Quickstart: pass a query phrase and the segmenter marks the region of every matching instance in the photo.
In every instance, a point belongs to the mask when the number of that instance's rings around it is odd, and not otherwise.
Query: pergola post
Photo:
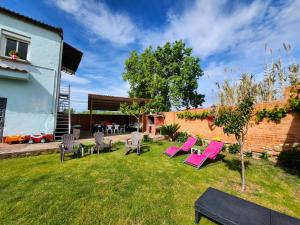
[[[92,118],[93,112],[92,114],[93,110],[93,98],[91,98],[91,102],[90,113],[90,128],[89,126],[90,130],[91,132],[92,130]]]

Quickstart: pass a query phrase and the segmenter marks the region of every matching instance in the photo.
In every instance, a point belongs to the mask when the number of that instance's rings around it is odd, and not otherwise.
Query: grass
[[[107,225],[142,224],[156,225],[167,224],[194,224],[194,202],[207,188],[211,186],[292,216],[300,217],[300,174],[292,175],[266,161],[249,160],[247,164],[246,176],[247,180],[247,192],[243,194],[240,191],[240,185],[239,162],[237,157],[229,154],[224,154],[222,159],[206,165],[199,170],[182,163],[187,155],[181,155],[171,159],[162,154],[165,148],[175,143],[165,142],[151,143],[147,151],[140,156],[133,154],[124,157],[123,146],[119,145],[115,152],[90,155],[79,159],[68,157],[64,164],[60,163],[58,154],[53,154],[30,157],[0,160],[0,224],[103,224]],[[200,224],[214,224],[207,220],[203,219]]]

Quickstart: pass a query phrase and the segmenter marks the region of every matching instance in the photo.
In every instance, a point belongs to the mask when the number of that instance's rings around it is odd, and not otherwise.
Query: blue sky
[[[94,93],[119,96],[127,96],[129,85],[122,80],[124,62],[132,50],[141,51],[149,45],[155,46],[163,44],[167,41],[184,40],[188,46],[193,48],[194,55],[198,56],[201,60],[201,66],[205,73],[199,80],[199,92],[206,95],[205,107],[213,104],[216,100],[215,82],[225,79],[237,80],[241,73],[250,72],[254,74],[257,79],[262,79],[263,63],[271,57],[265,51],[265,44],[272,48],[274,55],[278,54],[283,42],[291,44],[293,50],[289,57],[285,57],[285,52],[281,53],[285,63],[299,62],[300,54],[300,0],[278,0],[274,1],[262,0],[247,1],[229,0],[152,0],[105,0],[101,1],[87,0],[0,0],[0,5],[23,14],[50,24],[63,28],[65,41],[83,51],[84,55],[76,76],[63,75],[63,84],[66,85],[70,83],[72,88],[72,106],[79,112],[87,109],[87,93]],[[223,72],[226,67],[228,72]]]

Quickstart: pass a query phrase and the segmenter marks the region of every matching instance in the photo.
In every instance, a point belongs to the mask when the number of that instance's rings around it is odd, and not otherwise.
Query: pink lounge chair
[[[215,160],[217,156],[220,152],[221,151],[224,144],[225,143],[215,141],[211,141],[208,146],[201,155],[199,155],[196,153],[191,153],[191,155],[183,162],[185,163],[193,166],[199,169],[208,158],[212,160]]]
[[[192,147],[196,144],[197,140],[197,139],[193,137],[189,137],[185,143],[180,147],[173,146],[168,148],[164,153],[170,157],[171,157],[175,156],[178,152],[182,151],[187,152],[189,152]]]

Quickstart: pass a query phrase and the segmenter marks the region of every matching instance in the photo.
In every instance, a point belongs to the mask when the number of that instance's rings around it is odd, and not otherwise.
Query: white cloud
[[[86,84],[90,83],[90,80],[80,77],[73,75],[68,74],[62,71],[61,74],[61,80],[66,82],[69,83],[82,84]]]
[[[186,41],[189,45],[193,47],[194,51],[197,55],[205,57],[220,51],[225,50],[235,45],[237,41],[247,38],[244,31],[256,20],[261,16],[266,7],[266,3],[259,1],[255,1],[249,5],[243,4],[238,4],[229,12],[227,8],[230,2],[229,0],[212,0],[208,1],[204,0],[199,0],[189,7],[185,9],[181,15],[177,15],[173,13],[169,17],[169,24],[163,32],[148,32],[148,38],[145,39],[144,44],[154,43],[154,45],[163,43],[167,41],[172,41],[182,39]]]
[[[133,42],[136,38],[137,31],[135,26],[131,20],[127,15],[119,13],[112,12],[105,4],[98,1],[88,0],[51,0],[57,7],[69,14],[80,24],[95,37],[90,39],[101,38],[107,40],[115,44],[121,45],[125,45]]]

